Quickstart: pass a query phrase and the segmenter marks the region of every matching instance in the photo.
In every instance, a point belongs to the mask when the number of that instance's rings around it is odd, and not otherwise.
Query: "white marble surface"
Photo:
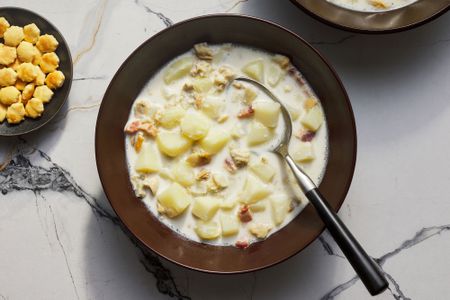
[[[354,179],[349,194],[339,214],[370,253],[381,260],[385,271],[391,279],[390,289],[375,299],[447,299],[450,292],[450,159],[450,18],[448,14],[425,26],[401,34],[369,36],[344,32],[319,23],[294,7],[289,1],[255,0],[205,0],[187,1],[165,0],[102,0],[52,1],[6,0],[0,4],[29,8],[47,17],[60,29],[68,41],[75,63],[75,78],[67,106],[52,123],[39,132],[20,138],[0,139],[0,154],[4,162],[0,176],[0,299],[164,299],[170,297],[185,299],[369,299],[368,294],[327,233],[301,253],[286,262],[267,270],[239,276],[214,276],[193,272],[168,263],[140,250],[121,229],[104,196],[97,174],[94,155],[94,129],[99,103],[112,76],[130,52],[152,35],[175,22],[198,15],[219,12],[245,13],[273,20],[295,31],[322,51],[335,67],[347,88],[354,108],[358,130],[358,160]]]

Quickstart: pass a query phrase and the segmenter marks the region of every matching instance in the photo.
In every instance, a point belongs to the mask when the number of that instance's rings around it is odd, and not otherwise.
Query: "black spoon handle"
[[[297,166],[290,156],[288,155],[286,159],[294,174],[299,184],[302,188],[307,198],[315,208],[330,233],[364,284],[371,295],[378,295],[388,287],[388,283],[384,276],[383,272],[377,263],[367,254],[348,229],[332,209],[306,174],[301,170]]]

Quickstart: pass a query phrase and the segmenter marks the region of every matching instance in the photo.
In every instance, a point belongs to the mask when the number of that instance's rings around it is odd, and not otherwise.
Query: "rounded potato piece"
[[[156,140],[158,148],[161,152],[170,157],[175,157],[187,151],[191,147],[192,143],[189,139],[185,137],[178,132],[160,131],[158,135]]]
[[[36,42],[36,47],[42,52],[54,52],[57,48],[59,44],[55,37],[52,35],[46,34],[39,37],[37,43]]]
[[[22,41],[17,48],[17,55],[19,59],[23,62],[32,62],[36,54],[35,48],[32,43],[26,41]]]
[[[4,34],[4,33],[10,26],[9,22],[3,17],[0,17],[0,38],[3,38]]]
[[[0,102],[5,105],[10,105],[19,101],[20,92],[16,87],[12,86],[8,86],[0,89]]]
[[[4,32],[4,36],[3,36],[5,44],[9,46],[16,47],[17,47],[24,38],[24,33],[22,27],[16,26],[11,26]]]
[[[18,67],[17,72],[17,74],[20,79],[25,82],[29,82],[33,81],[37,77],[38,71],[38,67],[34,65],[31,63],[23,63]]]
[[[201,220],[198,220],[195,229],[195,231],[200,238],[206,240],[212,240],[218,238],[221,233],[221,231],[220,226],[218,222],[214,221],[205,222]]]
[[[41,69],[44,73],[48,73],[56,71],[56,70],[59,66],[59,61],[60,63],[59,57],[54,52],[50,52],[43,55],[42,56],[39,64]]]
[[[50,88],[45,85],[43,85],[35,88],[33,95],[34,98],[38,98],[39,99],[44,103],[48,103],[51,99],[54,93],[53,92]]]
[[[181,121],[180,128],[181,126],[181,131],[183,135],[193,140],[199,140],[205,137],[208,133],[211,123],[209,118],[202,114],[198,112],[192,112],[185,115]]]
[[[24,40],[30,43],[34,44],[37,42],[40,35],[40,31],[36,24],[32,23],[27,25],[23,27],[24,36]]]
[[[27,103],[25,107],[26,115],[27,116],[32,118],[36,118],[41,116],[44,110],[44,106],[42,101],[40,99],[36,98],[31,98]]]
[[[13,64],[17,57],[16,47],[11,47],[0,44],[0,64],[4,65],[8,65]]]
[[[25,114],[25,109],[23,103],[19,102],[15,103],[8,107],[6,114],[6,116],[8,123],[13,124],[17,124],[24,120]]]
[[[11,68],[2,68],[4,69],[0,69],[0,86],[8,86],[13,85],[16,83],[17,75],[15,71]]]
[[[56,89],[62,86],[64,82],[65,78],[64,74],[60,71],[54,71],[50,73],[46,76],[45,83],[49,88],[53,89]]]
[[[22,92],[22,102],[27,101],[32,98],[35,89],[35,85],[32,83],[26,85]]]

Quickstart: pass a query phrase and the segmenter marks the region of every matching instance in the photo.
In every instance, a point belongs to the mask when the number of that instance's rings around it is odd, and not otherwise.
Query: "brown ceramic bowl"
[[[187,240],[158,221],[135,196],[130,183],[126,160],[124,126],[127,121],[133,102],[145,84],[162,66],[175,57],[191,49],[193,45],[200,42],[244,44],[289,56],[296,67],[301,70],[321,100],[327,119],[329,134],[329,162],[320,189],[335,211],[340,207],[347,193],[353,174],[356,156],[356,132],[353,114],[346,92],[335,72],[319,53],[300,37],[278,25],[252,17],[236,15],[211,15],[192,19],[173,25],[149,39],[133,52],[123,64],[113,78],[104,96],[97,120],[96,135],[96,157],[99,174],[106,194],[114,210],[128,229],[146,246],[163,257],[178,264],[192,269],[214,273],[236,273],[256,270],[273,265],[286,259],[299,252],[318,237],[324,227],[312,206],[308,205],[292,222],[264,241],[255,243],[243,251],[232,246],[222,247],[203,244]]]
[[[69,47],[64,38],[57,28],[47,20],[41,16],[31,11],[22,8],[10,7],[2,7],[0,10],[0,17],[4,17],[9,21],[10,25],[23,26],[34,22],[39,28],[42,34],[51,34],[56,38],[59,43],[56,53],[60,59],[59,70],[63,72],[65,76],[65,81],[62,87],[54,91],[54,94],[51,101],[45,105],[45,110],[41,117],[36,119],[27,118],[19,124],[9,124],[5,121],[0,124],[0,136],[15,136],[25,134],[31,132],[40,128],[49,122],[57,114],[64,104],[69,94],[71,86],[73,74],[73,66]]]
[[[291,2],[313,16],[326,23],[339,28],[352,31],[366,33],[385,33],[401,31],[415,27],[423,24],[434,19],[448,10],[450,6],[450,0],[420,0],[410,5],[397,9],[385,12],[365,12],[355,11],[340,7],[331,3],[326,0],[291,0]]]

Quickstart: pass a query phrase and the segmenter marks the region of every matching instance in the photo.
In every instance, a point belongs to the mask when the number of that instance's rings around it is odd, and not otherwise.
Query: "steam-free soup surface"
[[[127,133],[126,147],[130,178],[137,196],[141,198],[152,214],[169,227],[188,239],[219,245],[234,245],[244,248],[254,241],[265,239],[291,221],[306,206],[306,200],[281,159],[270,151],[280,140],[285,128],[280,112],[280,106],[253,86],[232,80],[237,76],[245,76],[260,81],[281,99],[290,112],[294,134],[289,149],[292,156],[316,183],[320,182],[327,160],[327,127],[320,102],[300,73],[292,65],[287,57],[237,45],[214,45],[198,44],[190,51],[175,58],[152,77],[136,99],[125,129]]]

